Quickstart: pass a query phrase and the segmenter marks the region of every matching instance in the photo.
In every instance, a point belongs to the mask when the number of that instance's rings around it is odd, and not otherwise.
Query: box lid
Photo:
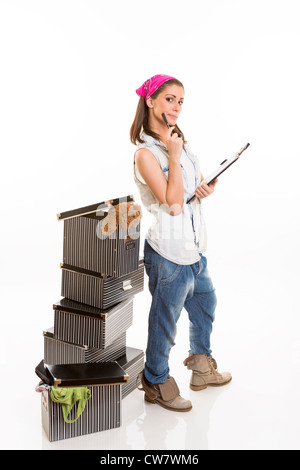
[[[121,366],[115,361],[109,362],[66,364],[51,365],[45,364],[45,368],[49,373],[51,377],[52,383],[55,386],[93,386],[100,385],[123,384],[128,382],[129,377]]]
[[[43,336],[50,337],[50,338],[54,338],[54,326],[53,326],[48,329],[43,331]]]
[[[57,302],[53,304],[53,309],[71,313],[73,313],[90,316],[100,318],[102,317],[103,312],[105,312],[105,309],[102,309],[78,302],[65,298],[63,298]]]
[[[144,354],[143,350],[138,349],[126,346],[126,354],[117,359],[118,364],[125,370],[131,366],[134,363],[140,359],[144,356]]]
[[[49,372],[45,367],[44,360],[41,360],[39,364],[36,366],[35,371],[36,375],[46,384],[48,385],[52,385],[52,381],[51,376]]]
[[[117,303],[110,307],[105,309],[103,308],[99,308],[91,306],[65,298],[64,298],[53,304],[53,309],[71,313],[94,317],[95,318],[101,318],[102,320],[106,320],[107,316],[124,307],[133,301],[133,295],[131,297],[123,301]]]
[[[94,204],[86,206],[76,209],[63,212],[57,214],[57,219],[62,220],[69,219],[74,217],[87,216],[96,215],[101,217],[103,209],[109,209],[112,205],[116,205],[125,202],[134,202],[134,195],[129,195],[124,197],[112,199],[104,201]]]
[[[118,280],[119,278],[107,274],[99,273],[79,267],[71,265],[64,263],[60,262],[60,267],[62,270],[69,271],[93,277],[104,279],[114,279]],[[139,266],[138,270],[144,266],[144,259],[143,257],[139,257]],[[129,276],[134,273],[134,271],[132,272],[127,274],[119,277]]]

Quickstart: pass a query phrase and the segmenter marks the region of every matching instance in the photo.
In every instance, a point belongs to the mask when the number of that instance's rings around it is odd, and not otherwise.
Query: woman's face
[[[182,106],[184,98],[184,90],[182,87],[173,84],[166,87],[155,99],[151,98],[151,97],[147,99],[147,103],[152,112],[154,118],[161,122],[164,122],[162,118],[162,113],[164,113],[166,117],[168,122],[171,126],[175,125],[180,114],[182,110]]]

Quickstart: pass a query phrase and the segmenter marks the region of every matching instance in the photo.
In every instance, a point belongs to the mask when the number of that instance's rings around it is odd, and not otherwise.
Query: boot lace
[[[217,376],[218,375],[217,366],[216,360],[210,356],[206,356],[208,357],[208,361],[210,369],[213,374]]]

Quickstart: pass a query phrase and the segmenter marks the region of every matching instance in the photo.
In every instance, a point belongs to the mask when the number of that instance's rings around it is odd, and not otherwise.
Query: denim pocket
[[[161,262],[160,267],[160,284],[163,285],[167,285],[176,280],[183,268],[183,265],[179,265],[165,259],[165,260]]]
[[[144,263],[146,273],[149,279],[148,280],[148,287],[151,294],[152,295],[153,295],[157,282],[157,273],[156,266],[152,264]]]

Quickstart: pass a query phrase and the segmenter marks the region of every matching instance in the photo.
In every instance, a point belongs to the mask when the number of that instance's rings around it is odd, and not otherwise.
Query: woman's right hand
[[[176,126],[173,126],[169,128],[170,134],[166,142],[166,144],[169,154],[169,158],[179,163],[181,158],[183,146],[183,142],[182,138],[178,137],[178,136],[177,132],[172,135],[171,135],[173,130]]]

